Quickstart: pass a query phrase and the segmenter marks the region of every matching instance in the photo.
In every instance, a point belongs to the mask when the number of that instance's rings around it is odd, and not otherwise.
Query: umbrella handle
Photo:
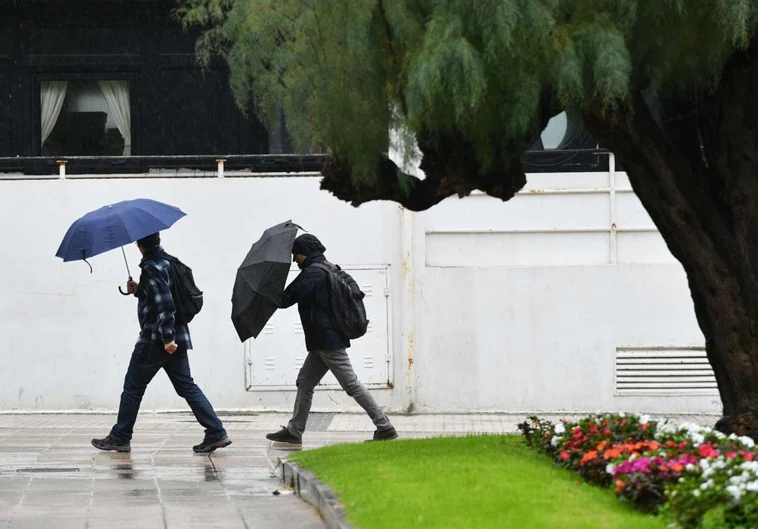
[[[118,287],[119,292],[124,296],[128,296],[131,295],[128,291],[126,292],[123,291],[120,285]],[[133,280],[131,276],[129,276],[128,280],[131,281]]]

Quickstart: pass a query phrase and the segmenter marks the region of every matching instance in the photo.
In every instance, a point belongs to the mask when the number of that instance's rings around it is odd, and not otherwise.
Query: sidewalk
[[[190,414],[143,414],[139,417],[130,454],[100,452],[90,445],[90,438],[106,436],[115,419],[115,415],[0,415],[0,529],[95,529],[210,528],[279,529],[286,528],[321,529],[323,525],[317,513],[294,495],[273,495],[282,486],[272,472],[278,458],[289,453],[271,449],[264,433],[278,430],[289,418],[287,414],[221,415],[234,444],[210,456],[194,454],[190,447],[202,440],[202,430]],[[402,438],[472,433],[516,433],[515,425],[525,417],[500,415],[418,415],[390,417]],[[359,442],[371,437],[373,426],[365,415],[343,414],[312,414],[304,440],[304,450],[344,442]]]

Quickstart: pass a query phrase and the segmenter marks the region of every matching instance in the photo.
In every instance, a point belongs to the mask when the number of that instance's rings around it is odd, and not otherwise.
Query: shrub
[[[652,421],[646,416],[629,416],[622,414],[604,414],[586,417],[576,422],[563,420],[556,424],[534,416],[518,426],[529,445],[552,458],[556,463],[577,472],[587,480],[604,487],[612,487],[618,496],[644,512],[655,513],[661,510],[672,522],[674,527],[707,529],[718,527],[739,529],[758,526],[758,460],[753,439],[732,435],[728,437],[712,429],[692,424],[675,425],[670,423]]]

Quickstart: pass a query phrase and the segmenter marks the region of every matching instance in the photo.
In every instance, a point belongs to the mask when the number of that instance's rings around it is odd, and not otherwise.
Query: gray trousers
[[[356,376],[345,349],[310,351],[297,377],[297,394],[292,418],[289,422],[287,428],[290,434],[300,438],[305,430],[311,407],[313,394],[315,388],[328,371],[332,372],[343,389],[351,397],[366,411],[378,430],[385,430],[392,427],[389,419]]]

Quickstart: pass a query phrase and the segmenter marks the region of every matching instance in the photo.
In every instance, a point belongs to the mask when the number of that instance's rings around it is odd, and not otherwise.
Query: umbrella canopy
[[[113,249],[119,248],[152,234],[168,228],[185,215],[181,210],[173,206],[149,199],[135,199],[106,206],[88,213],[74,222],[67,232],[56,254],[66,262],[86,259]]]
[[[267,229],[258,241],[254,243],[237,272],[232,298],[232,321],[242,342],[252,337],[257,337],[278,307],[292,262],[292,247],[299,227],[290,220]]]

